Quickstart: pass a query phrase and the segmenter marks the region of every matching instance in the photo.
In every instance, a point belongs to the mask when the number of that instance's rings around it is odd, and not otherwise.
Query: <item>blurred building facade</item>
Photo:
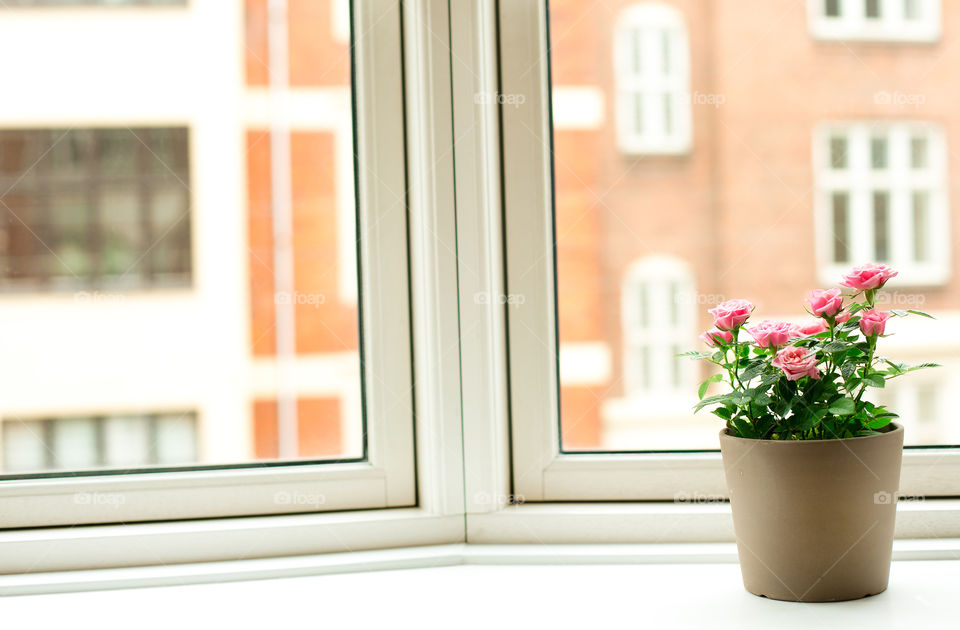
[[[363,452],[357,311],[356,231],[350,97],[349,4],[346,0],[287,0],[271,13],[266,0],[11,2],[0,13],[0,49],[11,62],[0,74],[0,364],[0,467],[4,472],[194,463],[233,463],[282,457],[358,457]],[[651,2],[552,0],[550,7],[563,443],[569,450],[714,448],[717,420],[689,414],[702,367],[673,355],[697,346],[696,335],[711,324],[705,310],[726,298],[751,297],[761,318],[797,317],[807,290],[833,285],[853,263],[880,260],[900,270],[889,307],[918,308],[937,314],[937,324],[897,319],[887,346],[894,359],[942,362],[944,369],[911,376],[882,394],[903,416],[914,443],[960,443],[960,428],[948,416],[948,394],[960,379],[960,294],[954,251],[959,223],[951,210],[960,132],[952,77],[960,59],[949,43],[960,34],[960,8],[933,0],[666,0]]]
[[[747,297],[757,304],[757,318],[802,317],[802,300],[810,289],[835,286],[844,270],[859,262],[882,261],[901,271],[889,287],[887,308],[917,308],[935,313],[938,321],[894,320],[885,352],[910,362],[937,361],[946,367],[904,377],[879,396],[901,413],[912,443],[958,443],[960,430],[949,411],[947,398],[958,382],[960,338],[952,332],[960,314],[960,282],[953,244],[958,242],[958,221],[952,209],[960,167],[950,148],[960,146],[954,75],[960,60],[950,45],[960,34],[960,7],[935,0],[811,0],[807,2],[682,0],[590,3],[554,0],[549,4],[553,86],[562,427],[566,449],[714,448],[718,420],[689,414],[702,368],[672,355],[699,346],[695,336],[712,323],[706,310],[724,299]]]
[[[5,472],[191,463],[232,463],[279,457],[360,457],[363,449],[359,374],[348,1],[289,0],[271,15],[264,0],[225,2],[220,0],[91,2],[14,2],[0,10],[0,48],[12,62],[1,72],[5,101],[0,108],[0,213],[4,214],[0,239],[0,365],[1,467]],[[278,444],[278,399],[290,402],[293,440]],[[272,137],[280,133],[289,146],[289,159],[271,156]],[[277,338],[294,342],[278,354]],[[273,194],[278,181],[285,194]]]

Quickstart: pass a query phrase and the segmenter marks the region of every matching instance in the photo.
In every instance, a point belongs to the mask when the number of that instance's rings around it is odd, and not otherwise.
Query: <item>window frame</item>
[[[500,70],[502,94],[525,94],[525,107],[501,109],[502,127],[504,228],[507,293],[525,295],[524,308],[506,309],[509,334],[507,360],[510,364],[512,476],[511,495],[524,497],[524,502],[627,501],[677,501],[690,496],[723,497],[726,492],[719,451],[576,453],[560,451],[558,347],[553,209],[553,194],[548,17],[546,0],[519,0],[500,6]],[[904,452],[901,492],[913,496],[960,496],[960,448],[921,448]]]
[[[946,138],[943,128],[935,121],[899,118],[871,120],[828,120],[815,125],[812,135],[812,164],[814,180],[815,248],[818,264],[818,279],[829,285],[845,273],[851,265],[876,260],[874,226],[872,205],[866,204],[861,197],[880,191],[887,194],[889,264],[897,268],[900,274],[889,283],[890,288],[941,286],[948,281],[951,271],[949,194]],[[905,215],[912,212],[905,199],[898,205],[899,198],[918,191],[927,193],[926,237],[929,261],[923,262],[903,257],[903,252],[912,248],[913,226]],[[833,256],[832,195],[838,192],[846,194],[847,225],[862,226],[851,237],[847,246],[849,262],[836,263]],[[925,139],[927,166],[920,172],[914,172],[910,164],[911,141],[921,133]],[[879,136],[886,140],[886,165],[874,175],[870,144]],[[845,140],[845,162],[843,168],[833,168],[830,154],[831,139],[842,136]],[[897,161],[906,163],[906,169],[895,169]],[[886,185],[878,186],[876,181],[883,181]]]
[[[502,53],[518,54],[538,76],[533,85],[544,85],[545,36],[530,36],[546,25],[545,0],[513,0],[509,2],[404,0],[404,76],[419,89],[406,95],[408,137],[410,148],[409,185],[418,192],[410,196],[413,315],[418,331],[434,333],[414,336],[418,498],[416,507],[164,522],[0,531],[0,574],[21,574],[4,581],[4,590],[44,583],[40,588],[91,588],[90,584],[131,585],[120,572],[92,572],[90,582],[81,574],[30,575],[36,572],[187,563],[316,554],[329,555],[291,559],[298,574],[313,572],[313,559],[329,570],[381,569],[389,558],[404,563],[400,549],[379,556],[339,552],[467,542],[510,544],[657,543],[652,552],[665,561],[682,561],[690,553],[715,558],[713,546],[662,544],[734,540],[729,504],[716,500],[618,502],[582,500],[586,493],[568,502],[544,502],[517,493],[510,431],[531,418],[516,415],[517,404],[533,412],[538,401],[509,390],[519,363],[508,372],[508,337],[527,321],[550,320],[544,303],[526,319],[519,317],[536,294],[516,309],[476,295],[504,295],[507,287],[504,229],[519,222],[548,229],[538,212],[515,218],[503,211],[519,191],[543,199],[543,179],[530,180],[530,187],[518,191],[506,168],[523,164],[523,155],[503,155],[511,133],[501,133],[501,117],[511,118],[503,132],[517,131],[516,109],[476,95],[518,86],[515,76],[502,84],[498,78]],[[939,499],[898,505],[897,538],[960,537],[960,500]],[[907,545],[925,559],[954,557],[952,541],[907,541]],[[216,566],[184,565],[184,581],[199,581],[224,574]],[[622,457],[603,456],[596,463],[620,469],[606,473],[623,480]],[[546,108],[548,96],[541,86],[523,96],[540,100],[536,108]],[[506,547],[489,547],[497,558],[516,558]],[[241,566],[219,565],[232,575],[251,575]],[[425,548],[426,564],[439,561],[432,548]],[[555,369],[540,350],[534,360]],[[550,173],[541,163],[523,172]],[[569,547],[570,555],[590,547]],[[455,200],[455,223],[449,210]],[[559,553],[554,547],[536,553]]]
[[[829,17],[825,15],[826,0],[807,0],[808,26],[811,36],[817,40],[842,42],[847,41],[919,43],[936,43],[941,38],[941,9],[940,0],[915,0],[921,4],[923,18],[912,25],[904,16],[904,0],[877,0],[881,16],[873,24],[866,14],[867,0],[837,0],[839,13],[838,17]],[[900,7],[895,12],[890,9],[896,6]]]
[[[678,8],[658,2],[645,0],[626,6],[618,15],[613,35],[613,66],[616,88],[615,105],[617,142],[622,152],[629,155],[683,155],[692,150],[692,111],[690,93],[690,72],[689,35],[683,14]],[[659,36],[663,36],[673,55],[671,72],[656,73],[660,84],[651,89],[644,84],[650,80],[650,72],[636,73],[631,66],[636,38],[648,50],[653,47],[649,31],[655,31]],[[648,103],[653,95],[669,97],[672,101],[668,111],[662,100],[651,112],[661,111],[665,118],[667,110],[674,128],[673,132],[667,135],[659,125],[655,134],[637,130],[635,125],[636,109],[635,99],[642,98]],[[651,117],[644,106],[640,112],[644,123],[649,123]],[[663,61],[662,49],[652,59]],[[642,36],[641,24],[648,33]]]
[[[401,6],[398,0],[387,3],[354,2],[353,31],[360,34],[354,41],[355,173],[357,193],[361,309],[360,318],[365,433],[367,441],[365,460],[324,463],[298,462],[291,465],[200,466],[178,471],[14,479],[0,483],[0,529],[45,526],[183,519],[414,506],[418,502],[415,472],[414,405],[408,251],[407,185]]]
[[[27,134],[28,142],[33,145],[64,146],[69,134],[82,134],[86,139],[89,161],[85,166],[91,171],[83,179],[58,176],[52,169],[51,156],[42,158],[12,184],[8,180],[0,184],[9,194],[19,190],[32,201],[33,213],[41,215],[41,222],[28,227],[26,237],[32,240],[31,258],[40,255],[40,269],[29,269],[30,273],[0,279],[0,294],[106,291],[110,290],[153,291],[160,289],[189,289],[193,283],[193,269],[190,196],[189,126],[182,125],[138,127],[88,126],[81,128],[53,128],[5,129],[3,135],[9,132]],[[173,192],[180,204],[179,212],[186,215],[166,226],[159,226],[167,239],[175,237],[174,229],[180,227],[182,242],[176,243],[186,252],[176,269],[157,272],[157,247],[142,251],[136,264],[119,276],[105,273],[95,259],[104,253],[106,236],[113,224],[104,220],[102,208],[93,200],[101,200],[106,189],[118,190],[122,187],[133,191],[136,201],[138,235],[148,241],[157,225],[154,202],[157,195]],[[51,199],[64,194],[83,196],[86,213],[82,227],[90,240],[83,252],[93,263],[90,270],[72,279],[53,274],[46,268],[50,256],[57,257],[53,251],[46,251],[34,242],[36,232],[51,240],[55,248],[60,240],[50,207]],[[116,175],[102,172],[101,153],[106,133],[121,132],[134,148],[133,172]],[[166,133],[177,149],[183,151],[184,167],[175,171],[165,164],[167,172],[154,172],[151,162],[157,160],[152,143],[159,133]],[[22,218],[7,212],[2,222],[17,229]],[[132,281],[123,282],[123,277],[136,270]]]

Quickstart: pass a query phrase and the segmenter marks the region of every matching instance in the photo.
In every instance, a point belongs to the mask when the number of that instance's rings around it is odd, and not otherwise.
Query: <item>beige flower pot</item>
[[[781,441],[744,439],[720,433],[721,451],[730,498],[744,587],[753,594],[780,600],[811,602],[850,600],[880,593],[886,589],[889,575],[903,443],[903,427],[893,423],[883,435],[835,440]]]

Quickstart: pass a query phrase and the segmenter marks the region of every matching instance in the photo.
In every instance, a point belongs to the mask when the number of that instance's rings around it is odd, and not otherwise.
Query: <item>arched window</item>
[[[627,271],[622,292],[624,390],[627,397],[648,394],[669,395],[688,391],[695,376],[693,361],[675,355],[694,348],[697,304],[693,276],[687,264],[680,260],[666,257],[651,257],[637,261]]]
[[[688,36],[683,16],[676,8],[656,3],[642,3],[627,7],[619,16],[614,34],[614,64],[616,87],[616,112],[618,145],[623,152],[633,154],[676,154],[689,152],[691,145],[691,119],[690,70]]]

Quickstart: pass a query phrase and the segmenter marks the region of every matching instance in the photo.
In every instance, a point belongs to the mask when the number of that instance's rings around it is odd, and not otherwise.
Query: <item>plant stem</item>
[[[876,346],[877,337],[876,333],[868,338],[869,349],[867,361],[864,367],[863,375],[864,379],[869,375],[872,370],[872,364]],[[864,381],[859,392],[854,400],[859,403],[867,387],[866,381]]]

